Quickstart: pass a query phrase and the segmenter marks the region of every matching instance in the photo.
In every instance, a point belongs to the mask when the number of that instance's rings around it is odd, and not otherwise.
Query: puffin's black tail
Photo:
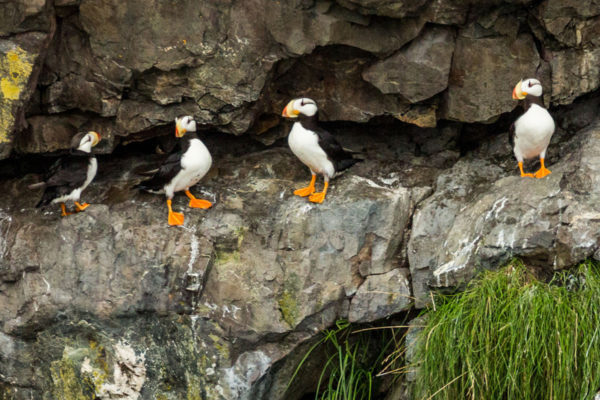
[[[42,197],[35,207],[38,208],[44,207],[50,204],[52,200],[56,198],[57,197],[56,192],[52,187],[47,187],[42,196]]]
[[[357,158],[351,158],[347,159],[343,159],[338,161],[336,167],[336,172],[340,172],[344,170],[349,168],[359,162],[363,161],[363,159]]]

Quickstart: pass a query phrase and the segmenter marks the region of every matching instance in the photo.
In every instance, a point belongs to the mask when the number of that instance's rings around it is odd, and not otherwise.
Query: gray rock
[[[0,216],[0,295],[3,305],[0,315],[1,339],[7,343],[0,357],[13,361],[0,365],[0,383],[14,385],[4,377],[17,375],[24,381],[29,375],[22,370],[28,367],[45,379],[27,385],[35,393],[47,393],[61,399],[88,382],[99,398],[121,391],[134,398],[156,397],[165,392],[163,382],[170,381],[175,393],[192,393],[202,386],[210,399],[250,398],[270,368],[295,348],[340,318],[347,318],[350,309],[367,319],[405,308],[406,297],[390,299],[369,293],[383,278],[391,284],[389,289],[404,295],[408,288],[405,274],[398,264],[412,210],[428,191],[424,183],[408,188],[396,180],[383,184],[379,175],[354,175],[361,171],[378,171],[375,165],[358,165],[331,183],[326,202],[318,206],[292,195],[292,189],[303,185],[308,173],[288,151],[275,150],[219,162],[218,169],[192,191],[215,202],[210,211],[185,209],[186,223],[182,228],[167,227],[164,197],[133,192],[129,189],[136,181],[130,171],[152,165],[152,159],[105,160],[101,174],[83,194],[83,200],[92,204],[85,212],[60,219],[56,205],[41,213],[32,209],[39,195],[23,196],[27,184],[37,180],[34,176],[3,182],[0,198],[4,207]],[[185,196],[175,197],[174,209],[184,208]],[[15,360],[37,354],[30,364],[21,364]],[[35,344],[21,345],[21,338],[37,338]],[[121,372],[111,366],[129,365]],[[162,340],[170,341],[166,348],[158,343]],[[282,334],[286,340],[270,340]],[[350,297],[358,297],[350,308]]]
[[[409,245],[409,256],[414,295],[417,299],[417,307],[427,303],[428,287],[456,287],[469,281],[480,268],[500,265],[517,256],[531,265],[554,269],[567,267],[592,256],[600,246],[597,203],[598,189],[598,150],[600,146],[600,127],[597,122],[573,139],[570,152],[561,155],[561,160],[550,166],[552,174],[544,179],[525,179],[512,172],[508,177],[497,167],[483,160],[476,159],[457,163],[450,174],[442,174],[438,180],[438,189],[433,196],[422,203],[413,220],[413,230]]]
[[[550,62],[552,67],[552,102],[558,104],[569,104],[576,98],[586,93],[592,92],[600,87],[600,48],[592,48],[588,49],[571,49],[553,52],[553,56]]]
[[[351,300],[348,318],[350,322],[371,322],[408,309],[412,306],[412,300],[408,278],[408,270],[402,269],[395,269],[387,273],[368,276]]]
[[[511,88],[524,76],[529,76],[535,72],[540,61],[532,36],[522,34],[515,41],[508,37],[488,37],[475,39],[459,35],[457,39],[450,76],[450,82],[442,115],[449,119],[471,122],[485,122],[504,112],[511,111],[516,105],[510,96]]]
[[[444,90],[448,85],[448,80],[454,47],[454,33],[452,29],[433,27],[426,30],[405,49],[384,60],[374,64],[364,71],[362,75],[364,79],[371,83],[383,93],[396,93],[401,95],[412,103],[418,102],[427,99]]]

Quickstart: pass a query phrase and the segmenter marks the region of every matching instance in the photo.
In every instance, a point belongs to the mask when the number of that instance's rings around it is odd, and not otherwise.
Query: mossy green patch
[[[93,391],[91,391],[88,385],[79,375],[77,365],[66,353],[68,352],[65,349],[65,354],[61,360],[58,360],[51,363],[51,374],[53,385],[52,392],[54,398],[68,400],[83,400],[94,399]]]
[[[279,308],[281,312],[283,320],[291,327],[294,327],[299,314],[298,306],[296,300],[288,290],[284,290],[281,296],[278,301]]]
[[[216,255],[215,264],[220,265],[230,263],[239,263],[240,261],[240,255],[239,251],[235,250],[230,252],[221,250],[217,250]]]

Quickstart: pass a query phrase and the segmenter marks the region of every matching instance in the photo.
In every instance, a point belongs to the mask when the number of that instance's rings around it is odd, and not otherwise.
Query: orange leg
[[[328,187],[328,181],[324,181],[324,187],[322,192],[312,194],[309,198],[310,201],[314,203],[322,203],[326,195],[326,194]]]
[[[80,204],[79,202],[74,202],[76,208],[76,212],[80,212],[85,210],[88,206],[89,208],[89,204],[87,203]]]
[[[309,196],[315,192],[315,186],[316,176],[317,175],[313,174],[312,175],[311,181],[307,187],[298,189],[293,192],[294,194],[295,195],[303,197]]]
[[[64,217],[72,214],[74,213],[68,212],[66,211],[66,207],[64,203],[60,203],[61,209],[62,211],[61,216]]]
[[[534,176],[537,178],[542,178],[552,173],[551,172],[551,171],[545,168],[544,159],[545,158],[540,158],[540,160],[541,166],[539,170],[535,172]]]
[[[184,215],[181,213],[172,212],[171,201],[169,198],[167,201],[168,212],[169,210],[168,219],[168,224],[173,226],[182,225],[183,225],[184,221]]]
[[[518,162],[519,168],[521,173],[521,177],[529,177],[533,178],[534,176],[533,174],[529,173],[524,173],[523,168],[523,164],[522,162]]]
[[[190,198],[189,207],[196,208],[206,209],[211,208],[212,204],[209,200],[198,199],[192,195],[190,191],[186,189],[185,194]]]

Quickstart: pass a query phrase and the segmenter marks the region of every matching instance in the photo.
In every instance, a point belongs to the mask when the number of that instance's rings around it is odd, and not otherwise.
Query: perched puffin
[[[523,100],[524,113],[510,126],[509,139],[519,166],[522,177],[528,177],[543,178],[551,173],[545,166],[544,161],[547,148],[555,129],[555,124],[552,117],[544,106],[542,98],[542,86],[539,80],[535,79],[526,79],[518,82],[513,91],[512,98],[516,100]],[[523,160],[527,158],[532,158],[539,155],[541,167],[538,171],[533,174],[523,172]]]
[[[90,205],[86,203],[80,204],[79,201],[81,193],[91,182],[94,178],[97,172],[97,161],[91,150],[101,139],[100,135],[95,131],[77,133],[72,139],[71,146],[71,151],[69,155],[58,159],[51,167],[41,182],[35,184],[29,185],[29,189],[45,188],[42,198],[36,206],[37,208],[46,206],[50,204],[60,203],[63,217],[73,213],[67,212],[65,204],[67,200],[73,201],[75,206],[75,212],[80,212],[86,209]]]
[[[172,211],[171,203],[175,192],[184,190],[186,194],[190,199],[189,207],[207,209],[213,205],[209,201],[195,198],[189,190],[189,188],[199,182],[209,170],[212,164],[212,158],[210,152],[196,134],[196,123],[192,116],[182,116],[175,119],[175,135],[178,140],[175,148],[163,163],[153,177],[140,183],[135,187],[154,193],[163,193],[167,196],[168,220],[168,225],[182,225],[184,221],[184,215]]]
[[[295,190],[294,194],[303,197],[309,196],[310,201],[316,203],[322,203],[326,195],[330,179],[337,173],[347,169],[361,160],[353,157],[353,153],[344,150],[336,140],[333,135],[318,126],[317,106],[314,100],[307,98],[298,98],[292,100],[287,104],[282,113],[284,117],[297,119],[292,128],[288,137],[288,143],[292,151],[304,164],[310,168],[312,176],[309,186]],[[316,173],[324,176],[324,187],[322,192],[315,193]]]

